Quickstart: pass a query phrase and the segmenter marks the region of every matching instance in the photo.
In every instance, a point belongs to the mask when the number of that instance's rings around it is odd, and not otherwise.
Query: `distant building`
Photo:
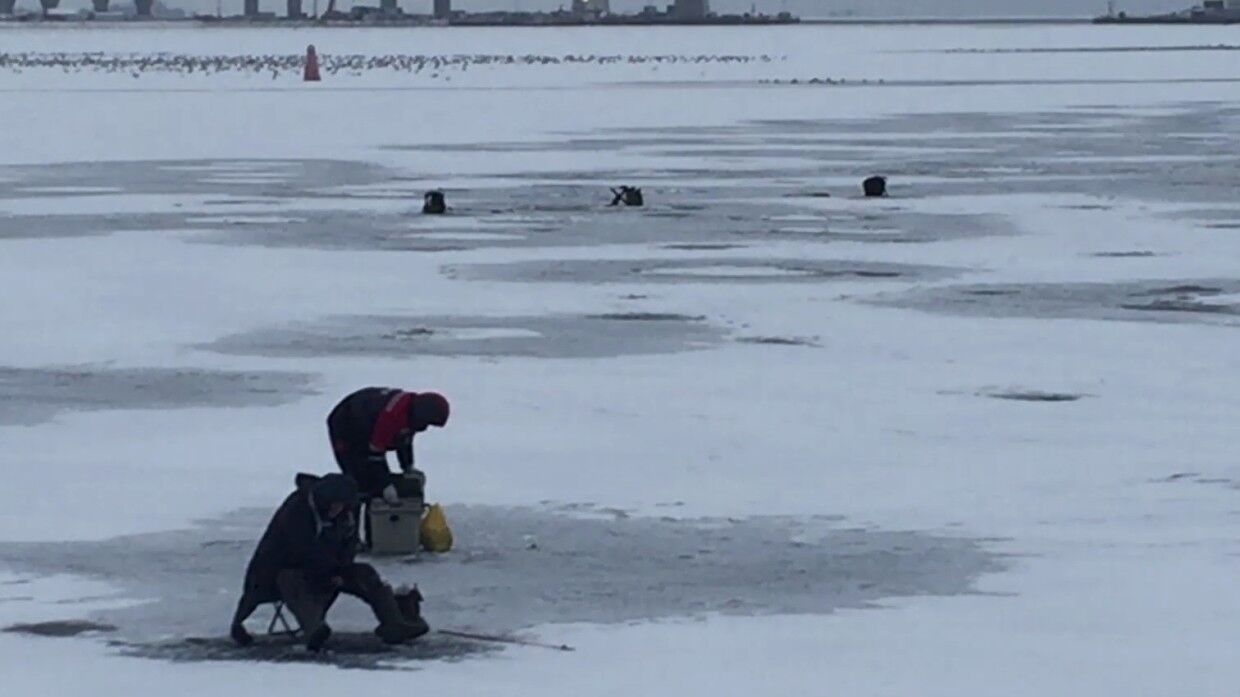
[[[14,13],[14,11],[16,0],[0,0],[0,15],[10,15]]]
[[[116,19],[117,14],[126,18],[138,18],[145,19],[156,18],[177,20],[187,18],[187,14],[184,10],[177,8],[170,8],[157,0],[132,0],[132,4],[118,4],[114,2],[109,4],[110,10],[106,13],[96,13],[96,18]],[[99,14],[106,14],[106,17],[100,17]]]
[[[679,19],[702,19],[708,16],[710,12],[709,7],[709,0],[676,0],[671,13]]]
[[[286,6],[287,10],[287,17],[290,19],[303,19],[307,17],[303,9],[303,4],[302,0],[287,0]]]
[[[1235,21],[1240,20],[1240,0],[1205,0],[1200,8],[1195,8],[1189,11],[1189,17],[1196,19],[1203,19],[1230,20]]]
[[[609,0],[573,0],[571,8],[571,13],[576,17],[597,18],[610,13]]]
[[[435,18],[445,20],[451,18],[452,14],[451,0],[434,0],[433,7],[433,13]]]
[[[244,7],[243,12],[246,17],[256,17],[259,13],[259,0],[244,0]]]

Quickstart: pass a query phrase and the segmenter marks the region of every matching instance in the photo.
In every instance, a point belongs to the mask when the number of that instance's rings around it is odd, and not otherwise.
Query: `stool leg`
[[[289,623],[287,618],[284,613],[284,604],[281,600],[273,603],[274,610],[272,618],[267,629],[268,636],[289,636],[296,638],[300,633],[300,627],[295,628]],[[276,625],[281,625],[283,629],[277,632]]]

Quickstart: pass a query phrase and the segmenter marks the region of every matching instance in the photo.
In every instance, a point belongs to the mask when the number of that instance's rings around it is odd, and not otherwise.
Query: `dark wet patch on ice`
[[[270,356],[375,355],[395,357],[440,356],[515,356],[549,358],[577,358],[677,352],[711,347],[722,341],[725,332],[697,316],[652,312],[635,312],[580,316],[566,315],[500,317],[478,316],[405,317],[399,316],[340,316],[226,336],[201,348],[229,354]]]
[[[672,313],[642,312],[627,312],[625,313],[609,313],[585,316],[586,318],[613,321],[634,321],[638,322],[661,321],[695,322],[705,320],[705,317],[700,315],[694,316]]]
[[[1143,312],[1180,312],[1235,315],[1240,313],[1240,302],[1230,303],[1220,303],[1206,302],[1201,299],[1219,295],[1223,292],[1221,288],[1191,284],[1154,288],[1147,292],[1134,294],[1134,296],[1153,296],[1154,300],[1124,303],[1121,308]]]
[[[881,297],[867,302],[947,314],[994,317],[1022,317],[1072,319],[1092,319],[1178,323],[1196,322],[1240,326],[1235,318],[1240,315],[1240,280],[1230,279],[1187,280],[1179,283],[1160,280],[1105,283],[1025,284],[1001,284],[933,287]]]
[[[1018,295],[1019,291],[1011,289],[993,288],[976,288],[974,289],[966,289],[961,292],[967,295],[987,297],[996,296]]]
[[[979,394],[988,398],[1014,401],[1037,402],[1052,403],[1077,401],[1087,395],[1071,393],[1038,391],[1034,390],[1015,390],[1011,391],[985,391]]]
[[[663,248],[684,251],[721,251],[731,249],[742,248],[746,245],[722,243],[687,243],[683,244],[671,244],[663,245]]]
[[[1159,256],[1157,253],[1146,250],[1136,250],[1132,251],[1096,252],[1089,256],[1100,258],[1147,258]]]
[[[1193,472],[1179,472],[1161,479],[1153,480],[1159,482],[1173,482],[1188,479],[1194,479],[1200,476],[1199,473]]]
[[[1233,479],[1228,477],[1212,477],[1204,475],[1198,472],[1178,472],[1168,476],[1150,480],[1151,483],[1185,483],[1211,485],[1223,485],[1229,488],[1240,488],[1240,484]]]
[[[1144,303],[1130,303],[1122,305],[1123,309],[1145,312],[1178,312],[1229,315],[1235,315],[1240,314],[1240,304],[1232,305],[1222,305],[1208,304],[1186,299],[1162,299]]]
[[[253,371],[243,372],[189,368],[112,368],[104,366],[83,365],[34,368],[0,367],[0,425],[10,424],[27,425],[43,422],[64,411],[94,411],[116,409],[158,409],[203,407],[277,406],[316,393],[313,387],[317,377],[305,373],[270,371]]]
[[[1216,295],[1223,292],[1222,288],[1202,285],[1195,283],[1186,283],[1172,286],[1157,286],[1147,290],[1133,293],[1133,295],[1152,296],[1161,296],[1174,295],[1178,296],[1189,295]]]
[[[90,633],[108,633],[115,632],[118,628],[109,624],[83,620],[59,620],[31,623],[15,624],[3,628],[2,632],[45,637],[72,637]]]
[[[546,260],[491,264],[467,264],[444,266],[443,271],[449,278],[529,282],[602,283],[815,283],[834,281],[888,279],[922,280],[952,275],[956,272],[949,268],[877,262],[829,260],[740,258],[695,258],[691,259],[571,260]]]
[[[763,345],[817,347],[820,345],[816,339],[801,337],[761,336],[753,336],[749,337],[740,337],[735,340],[742,343]]]
[[[236,198],[229,199],[209,200],[203,200],[202,205],[207,206],[244,206],[257,205],[262,206],[273,205],[277,205],[281,203],[280,199],[274,198],[256,198],[252,199]]]
[[[146,643],[138,642],[109,642],[124,655],[183,663],[222,661],[323,665],[344,669],[377,670],[416,670],[419,661],[455,661],[470,657],[498,653],[500,646],[484,642],[465,640],[433,633],[408,644],[392,646],[382,643],[372,632],[334,632],[325,651],[316,653],[306,650],[303,645],[287,637],[256,636],[254,644],[243,649],[226,637],[193,637]]]
[[[974,540],[915,532],[842,527],[840,519],[826,516],[680,519],[633,515],[602,506],[578,505],[555,510],[482,506],[448,506],[457,545],[450,554],[371,560],[392,584],[417,583],[426,597],[423,612],[432,628],[503,634],[556,623],[615,623],[722,613],[735,615],[826,614],[841,608],[869,607],[886,597],[967,594],[979,575],[1001,569],[1000,558]],[[115,639],[125,653],[171,660],[311,660],[294,647],[269,639],[253,653],[229,647],[225,638],[246,563],[271,511],[244,510],[182,530],[81,542],[0,543],[0,566],[29,575],[70,574],[100,580],[119,589],[117,597],[144,600],[92,612],[88,621],[116,626]],[[380,668],[407,658],[442,658],[496,647],[449,642],[434,633],[409,646],[389,651],[370,635],[375,619],[361,602],[344,596],[327,618],[341,638],[334,665]],[[264,608],[250,621],[251,633],[260,634],[271,617]]]

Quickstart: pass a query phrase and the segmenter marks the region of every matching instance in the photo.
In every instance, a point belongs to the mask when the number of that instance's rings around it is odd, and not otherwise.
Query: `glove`
[[[387,503],[395,505],[400,501],[397,491],[394,485],[389,484],[382,490],[382,496]]]

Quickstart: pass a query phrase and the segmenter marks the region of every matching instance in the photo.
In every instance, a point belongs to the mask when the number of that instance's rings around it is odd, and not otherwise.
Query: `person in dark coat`
[[[262,604],[281,600],[297,619],[309,649],[319,651],[330,636],[331,630],[325,620],[327,612],[341,592],[360,598],[371,607],[379,623],[375,633],[387,643],[400,643],[425,634],[429,629],[420,616],[410,617],[403,614],[391,587],[384,583],[371,565],[354,562],[357,540],[353,511],[359,496],[357,485],[351,477],[339,474],[321,476],[297,475],[297,490],[288,496],[272,518],[247,567],[243,592],[232,621],[230,633],[237,645],[248,646],[253,640],[242,623]]]
[[[394,504],[399,498],[387,463],[386,452],[395,451],[400,468],[405,473],[414,471],[413,437],[431,426],[442,427],[448,422],[450,409],[448,400],[436,392],[415,393],[389,388],[367,387],[345,397],[328,415],[327,425],[335,459],[342,472],[354,478],[366,498],[382,496]]]

